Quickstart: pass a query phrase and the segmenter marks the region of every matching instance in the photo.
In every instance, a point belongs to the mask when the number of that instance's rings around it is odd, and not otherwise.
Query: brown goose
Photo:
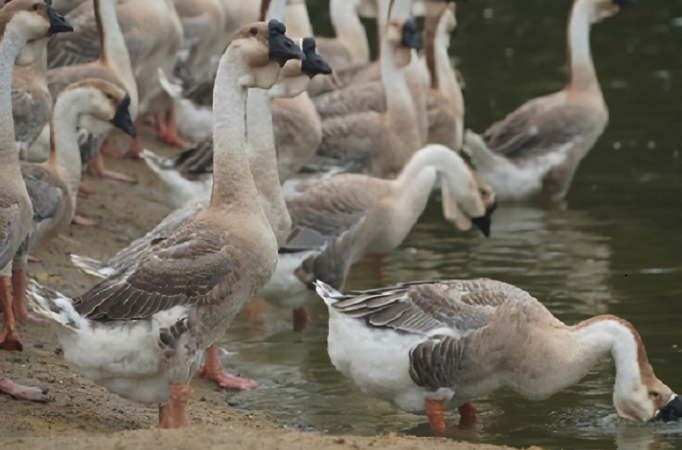
[[[493,187],[503,200],[522,200],[541,195],[560,200],[566,195],[579,164],[591,149],[604,130],[608,122],[608,112],[595,71],[590,48],[589,36],[592,25],[616,14],[622,6],[635,0],[574,0],[568,30],[570,81],[564,89],[556,93],[531,100],[499,122],[491,126],[482,137],[468,130],[465,136],[464,150],[469,153],[481,177]]]
[[[22,66],[33,64],[37,58],[44,43],[43,39],[53,33],[71,31],[72,27],[43,0],[15,0],[0,7],[0,267],[0,305],[4,313],[4,324],[0,339],[0,348],[7,350],[23,350],[16,328],[11,299],[11,291],[8,279],[11,273],[12,258],[24,240],[32,220],[32,211],[31,202],[21,175],[20,164],[15,144],[14,125],[12,115],[12,75],[15,64]],[[5,392],[16,398],[38,401],[48,401],[47,393],[41,389],[22,386],[7,379],[0,368],[0,392]]]
[[[343,294],[320,281],[316,283],[318,293],[326,303],[330,313],[328,345],[330,358],[337,369],[354,380],[363,391],[392,403],[406,411],[428,415],[434,435],[442,435],[447,432],[442,411],[459,407],[461,416],[477,414],[469,402],[502,387],[508,387],[530,400],[542,400],[561,390],[578,382],[606,355],[612,355],[616,366],[614,406],[621,417],[641,422],[657,419],[668,421],[682,418],[682,402],[672,390],[657,379],[647,358],[643,342],[631,324],[615,316],[598,316],[573,326],[566,325],[557,319],[537,300],[528,293],[511,285],[488,279],[405,283],[387,288]]]
[[[51,322],[65,351],[65,357],[87,376],[118,394],[141,402],[159,404],[159,426],[166,428],[188,425],[185,409],[189,393],[188,383],[199,367],[205,350],[219,337],[237,312],[270,277],[276,265],[277,246],[274,234],[259,202],[245,149],[246,128],[245,111],[248,89],[257,87],[267,89],[277,81],[280,68],[288,59],[300,58],[300,49],[284,35],[285,27],[278,22],[248,24],[237,32],[221,57],[214,94],[215,114],[214,184],[209,206],[192,220],[155,247],[142,254],[132,270],[104,281],[79,298],[72,300],[48,288],[33,284],[31,288],[33,308]]]

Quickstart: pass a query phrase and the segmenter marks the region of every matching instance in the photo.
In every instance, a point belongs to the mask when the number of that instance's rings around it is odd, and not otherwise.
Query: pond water
[[[444,278],[492,277],[530,291],[560,319],[570,324],[598,314],[611,313],[631,321],[640,332],[657,376],[678,393],[682,390],[682,0],[643,0],[592,29],[592,45],[597,70],[611,114],[609,127],[580,168],[564,205],[503,204],[495,214],[491,238],[485,240],[478,232],[458,233],[443,220],[436,198],[403,245],[387,256],[364,259],[354,267],[346,287],[360,289],[377,287],[401,281]],[[225,395],[231,405],[269,414],[292,427],[367,435],[394,431],[426,437],[430,433],[427,418],[404,413],[388,404],[365,395],[330,364],[326,351],[327,313],[321,301],[311,307],[311,323],[301,334],[291,331],[291,312],[264,306],[257,316],[236,320],[221,345],[230,352],[222,361],[247,376],[263,381],[253,392]],[[565,30],[569,0],[478,0],[458,5],[459,30],[451,49],[466,80],[467,126],[479,133],[527,100],[562,88],[566,77]],[[682,424],[659,426],[634,424],[617,418],[612,403],[614,365],[607,360],[577,385],[541,402],[530,402],[505,389],[474,402],[481,415],[476,427],[457,430],[461,439],[522,447],[538,445],[551,449],[641,449],[682,448]],[[330,34],[326,1],[308,1],[319,34]],[[457,413],[448,416],[449,425],[457,425]]]

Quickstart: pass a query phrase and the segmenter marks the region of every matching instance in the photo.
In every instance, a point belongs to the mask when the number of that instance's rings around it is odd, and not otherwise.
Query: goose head
[[[419,29],[417,23],[413,18],[408,19],[394,19],[389,22],[386,32],[386,38],[388,43],[393,50],[394,58],[397,67],[401,68],[410,64],[412,56],[412,50],[420,51],[421,47],[419,34]]]
[[[271,88],[278,78],[282,67],[291,59],[303,59],[303,54],[299,46],[292,40],[285,35],[286,28],[280,21],[272,20],[268,23],[258,22],[242,27],[234,36],[225,51],[230,53],[239,61],[246,65],[245,74],[240,80],[240,84],[246,88],[258,88],[267,89]]]
[[[576,0],[579,2],[583,1],[589,3],[591,11],[590,12],[590,19],[593,24],[597,23],[618,13],[622,7],[634,3],[635,0]]]
[[[21,66],[31,65],[41,55],[45,42],[44,38],[56,33],[73,31],[73,27],[68,23],[64,17],[56,13],[51,6],[51,0],[7,0],[0,10],[0,34],[4,35],[10,30],[24,37],[26,43],[17,57],[15,63]]]
[[[460,230],[465,231],[469,230],[475,225],[486,237],[490,236],[492,216],[496,206],[493,193],[490,205],[486,205],[486,201],[479,187],[480,181],[471,168],[461,161],[456,174],[445,175],[441,174],[441,182],[443,209],[444,217]],[[490,193],[488,199],[490,202]]]
[[[295,39],[295,41],[303,51],[304,58],[301,60],[290,60],[282,67],[278,80],[273,87],[268,91],[271,98],[291,98],[296,97],[307,90],[311,79],[320,74],[330,74],[332,70],[325,60],[316,53],[316,47],[314,38]]]
[[[657,421],[665,422],[678,421],[682,416],[682,400],[666,385],[653,375],[653,369],[648,374],[642,376],[635,382],[621,388],[617,387],[614,393],[614,404],[619,416],[640,422]]]
[[[111,83],[100,79],[85,79],[67,87],[63,92],[77,89],[87,92],[87,102],[83,112],[104,122],[108,122],[132,137],[136,137],[136,130],[131,117],[129,110],[131,100],[129,95],[122,89]]]
[[[332,73],[332,69],[328,63],[316,52],[316,42],[314,38],[310,37],[307,37],[302,40],[301,46],[304,56],[304,58],[301,63],[301,71],[312,79],[314,77],[319,74],[328,75]]]

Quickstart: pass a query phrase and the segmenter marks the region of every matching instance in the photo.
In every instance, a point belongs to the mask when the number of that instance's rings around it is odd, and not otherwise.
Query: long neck
[[[286,5],[286,0],[271,0],[269,7],[265,16],[266,22],[268,22],[273,19],[282,22],[285,20],[287,6]]]
[[[248,94],[247,121],[250,169],[258,192],[263,209],[276,237],[278,246],[284,245],[291,231],[291,219],[282,192],[279,177],[269,92],[264,89],[250,89]]]
[[[399,203],[407,214],[413,214],[415,222],[425,208],[438,176],[437,164],[435,155],[431,152],[420,150],[410,159],[396,179],[391,181],[393,188],[394,196],[399,199]]]
[[[307,8],[304,0],[288,0],[287,4],[285,22],[287,29],[287,34],[289,37],[296,38],[310,37],[314,35]]]
[[[58,98],[53,111],[50,126],[50,153],[47,164],[53,166],[67,187],[72,201],[71,205],[76,205],[78,189],[80,183],[82,163],[78,141],[77,131],[80,115],[90,112],[89,91],[82,89],[74,89],[62,93]]]
[[[248,208],[258,201],[258,195],[250,169],[246,147],[246,115],[247,89],[240,81],[243,75],[249,72],[239,58],[231,58],[230,54],[232,50],[228,48],[227,53],[221,60],[216,77],[213,102],[214,108],[214,179],[210,207],[221,209],[234,207],[239,208]]]
[[[137,87],[132,68],[130,58],[123,34],[121,30],[117,19],[116,4],[117,0],[94,0],[96,20],[100,31],[100,59],[115,71],[117,76],[122,80],[131,99],[131,114],[135,113],[134,117],[136,117],[137,102]]]
[[[387,107],[386,112],[388,117],[395,129],[404,132],[413,128],[417,139],[421,143],[417,121],[415,104],[412,98],[410,90],[407,84],[405,73],[406,67],[399,67],[396,63],[394,50],[386,38],[382,43],[382,55],[380,60],[382,80],[386,94]]]
[[[587,91],[595,90],[600,91],[599,83],[596,74],[591,53],[590,42],[590,32],[591,26],[590,19],[591,7],[587,1],[581,0],[577,0],[573,7],[568,29],[568,46],[570,73],[569,87],[574,90]]]
[[[330,9],[331,19],[338,39],[345,43],[351,55],[352,64],[369,62],[369,44],[367,38],[365,29],[361,22],[357,13],[355,1],[347,0],[331,0],[330,5]]]
[[[18,156],[15,145],[15,138],[12,108],[12,82],[14,66],[15,61],[19,53],[26,42],[26,38],[10,23],[5,27],[5,31],[0,41],[0,161],[0,167],[7,170],[8,173],[14,173],[18,172],[19,163]]]

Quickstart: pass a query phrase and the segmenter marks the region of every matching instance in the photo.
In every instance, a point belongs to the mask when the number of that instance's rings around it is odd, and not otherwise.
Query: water
[[[458,233],[443,220],[436,199],[401,248],[386,256],[364,260],[356,265],[348,281],[348,288],[370,288],[407,280],[446,278],[490,277],[509,282],[531,292],[560,319],[571,324],[597,314],[615,314],[632,322],[641,334],[657,376],[678,392],[682,392],[682,110],[682,0],[650,0],[642,1],[592,29],[592,44],[597,70],[611,114],[608,129],[581,166],[564,205],[553,206],[529,204],[503,205],[495,214],[491,239],[485,239],[475,232]],[[267,307],[253,320],[239,319],[228,332],[222,346],[233,353],[224,359],[225,364],[264,382],[253,392],[228,396],[231,405],[266,412],[292,427],[369,435],[394,431],[423,436],[430,434],[427,418],[408,414],[362,394],[356,386],[331,366],[326,351],[326,310],[319,304],[311,308],[312,324],[302,333],[291,332],[290,312]],[[561,88],[566,77],[565,27],[569,1],[523,0],[479,0],[458,6],[459,32],[452,49],[467,82],[467,126],[480,132],[529,99]],[[476,428],[455,430],[459,439],[521,447],[537,445],[552,449],[645,449],[682,448],[682,425],[655,426],[634,424],[617,418],[612,403],[613,365],[607,360],[577,385],[541,402],[530,402],[504,389],[475,402],[481,417]],[[321,34],[330,26],[321,0],[310,2],[312,15]],[[456,413],[447,418],[450,425],[458,423]]]

